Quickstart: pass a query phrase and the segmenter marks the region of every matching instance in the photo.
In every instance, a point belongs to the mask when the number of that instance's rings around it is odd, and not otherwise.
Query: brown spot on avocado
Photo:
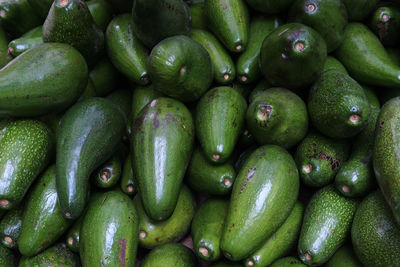
[[[120,267],[125,267],[126,265],[125,257],[126,253],[126,243],[127,243],[126,239],[123,239],[119,241],[119,244],[121,249],[119,254],[118,255],[119,260],[121,263]]]
[[[248,170],[246,174],[247,176],[246,180],[242,186],[240,191],[239,194],[240,195],[244,190],[247,185],[247,184],[254,176],[256,172],[256,168],[254,167]]]

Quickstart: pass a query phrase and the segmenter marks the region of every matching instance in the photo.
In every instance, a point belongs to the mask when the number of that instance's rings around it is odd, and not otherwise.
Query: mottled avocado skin
[[[398,266],[400,259],[400,228],[392,214],[379,189],[366,197],[359,206],[354,218],[351,231],[351,238],[353,247],[355,253],[363,264],[368,267],[391,266]]]

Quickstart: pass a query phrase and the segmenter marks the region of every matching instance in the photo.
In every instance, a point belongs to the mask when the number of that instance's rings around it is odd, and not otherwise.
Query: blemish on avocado
[[[242,186],[240,191],[239,194],[240,195],[244,190],[247,185],[247,184],[254,176],[256,172],[256,168],[254,167],[248,170],[246,174],[247,176],[246,180]]]
[[[121,263],[120,267],[125,267],[126,265],[125,257],[126,253],[126,243],[127,243],[126,239],[123,239],[119,241],[119,244],[121,249],[119,254],[118,255],[119,260]]]

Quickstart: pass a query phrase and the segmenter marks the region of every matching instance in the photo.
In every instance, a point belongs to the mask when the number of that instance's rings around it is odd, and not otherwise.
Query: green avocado
[[[24,34],[20,37],[11,41],[8,45],[8,53],[14,57],[18,56],[29,49],[33,47],[43,43],[42,34],[42,26],[37,26]]]
[[[51,266],[74,267],[81,267],[79,256],[71,252],[67,247],[65,243],[59,243],[47,249],[41,253],[35,256],[31,257],[27,257],[23,256],[20,261],[18,267],[36,267]],[[3,265],[6,266],[11,266],[9,265]]]
[[[197,265],[196,259],[192,251],[188,248],[178,243],[170,243],[159,246],[151,251],[144,259],[140,267],[172,267],[170,266],[177,267],[196,267]]]
[[[6,247],[9,248],[16,248],[17,246],[17,241],[20,235],[23,212],[23,205],[21,205],[21,206],[15,209],[8,211],[1,220],[0,225],[0,234],[1,244]]]

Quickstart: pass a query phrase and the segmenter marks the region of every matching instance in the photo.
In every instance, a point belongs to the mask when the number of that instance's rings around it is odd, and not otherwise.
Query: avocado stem
[[[342,191],[346,193],[349,193],[351,191],[349,187],[345,185],[342,186]]]
[[[309,4],[307,7],[307,9],[309,12],[313,12],[315,10],[315,6],[313,4]]]
[[[6,243],[10,245],[13,241],[13,239],[11,237],[7,236],[6,235],[4,239]]]
[[[295,48],[296,50],[300,52],[300,51],[304,50],[304,46],[305,47],[303,43],[302,42],[298,42],[297,44],[296,42]]]
[[[201,247],[200,246],[199,251],[202,255],[206,257],[207,255],[208,257],[209,252],[207,248]]]
[[[238,45],[235,47],[237,51],[240,51],[242,49],[242,45]]]
[[[147,235],[145,231],[141,230],[139,233],[139,237],[142,239],[146,238]]]
[[[65,7],[68,3],[70,1],[66,0],[60,0],[60,5],[61,7]]]
[[[8,13],[4,10],[1,10],[0,13],[0,17],[5,18],[6,18],[7,14]]]
[[[72,246],[74,244],[74,240],[73,237],[69,237],[67,243],[68,241],[68,244]]]
[[[102,172],[101,175],[101,179],[104,181],[108,181],[110,178],[110,173],[106,170]]]
[[[5,199],[1,200],[0,201],[0,205],[3,207],[7,206],[9,203],[9,201]]]
[[[185,66],[182,66],[179,71],[179,72],[181,75],[185,73]]]
[[[361,117],[359,115],[355,114],[354,114],[350,116],[349,119],[352,123],[356,123],[360,121]]]
[[[213,154],[212,156],[214,160],[219,160],[220,159],[220,155],[216,154]]]
[[[247,77],[243,75],[241,78],[242,82],[246,82],[247,81]]]
[[[127,185],[127,190],[128,192],[132,192],[133,190],[133,186],[129,185],[128,187]]]
[[[308,174],[312,171],[312,165],[311,164],[307,164],[307,165],[303,167],[303,171]]]
[[[224,80],[228,80],[229,78],[229,74],[226,74],[223,76]]]
[[[251,260],[250,259],[247,263],[247,265],[251,267],[254,266],[254,262]]]
[[[225,181],[224,182],[225,186],[230,186],[231,185],[231,181],[227,178],[223,180]]]
[[[306,260],[310,261],[311,259],[312,261],[312,257],[310,253],[309,255],[308,251],[306,254],[305,252],[305,256]]]

